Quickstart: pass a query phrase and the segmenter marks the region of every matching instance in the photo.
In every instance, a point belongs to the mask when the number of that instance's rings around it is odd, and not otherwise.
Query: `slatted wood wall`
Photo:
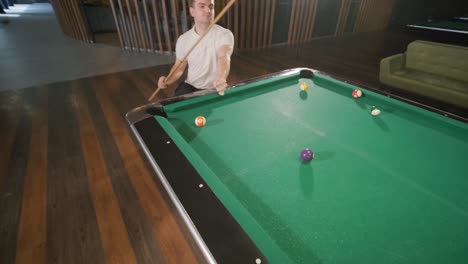
[[[175,48],[175,42],[179,36],[189,28],[188,1],[162,0],[110,0],[110,2],[120,41],[122,47],[126,49],[153,52],[173,52]]]
[[[175,0],[111,0],[110,2],[118,32],[120,42],[122,47],[126,49],[154,52],[174,52],[176,39],[183,33],[191,27],[191,18],[189,14],[189,6],[190,0],[179,1]],[[235,36],[235,44],[237,48],[250,48],[265,47],[271,45],[275,12],[276,0],[238,0],[221,20],[220,23],[231,30]],[[228,3],[228,0],[216,0],[217,12]]]
[[[123,48],[136,51],[153,52],[167,52],[171,53],[175,51],[175,43],[179,36],[191,27],[191,18],[189,14],[189,8],[190,0],[110,0],[111,6],[118,32],[120,43]],[[235,45],[237,49],[245,49],[267,47],[272,45],[276,7],[276,0],[237,0],[219,23],[232,31],[235,37]],[[343,34],[347,25],[351,4],[356,2],[359,6],[352,32],[361,32],[379,30],[383,29],[387,26],[395,0],[342,0],[336,25],[335,36]],[[318,3],[325,0],[291,0],[291,7],[287,43],[293,44],[312,40]],[[217,13],[227,4],[229,0],[215,0]]]
[[[395,2],[395,0],[361,0],[360,6],[354,27],[354,32],[365,32],[382,30],[386,28],[389,22],[391,15]]]
[[[58,21],[64,34],[73,38],[87,42],[92,43],[94,42],[92,33],[89,28],[87,21],[85,18],[84,11],[81,4],[80,5],[80,0],[50,0]]]
[[[317,6],[319,0],[292,0],[291,16],[290,17],[289,27],[288,42],[289,44],[307,41],[311,41],[315,21]]]
[[[335,36],[339,36],[339,35],[343,34],[344,31],[346,26],[346,22],[347,22],[350,10],[351,4],[353,0],[342,0],[337,23],[335,34]]]
[[[223,18],[221,23],[226,27],[232,31],[235,37],[235,46],[240,49],[266,47],[272,45],[273,26],[276,8],[276,0],[238,0],[231,8]],[[216,2],[218,6],[224,6],[230,1],[226,0],[220,0]]]

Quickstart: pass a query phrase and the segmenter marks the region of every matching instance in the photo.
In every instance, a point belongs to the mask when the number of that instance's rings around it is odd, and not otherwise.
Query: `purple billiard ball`
[[[305,162],[312,160],[314,158],[314,154],[309,148],[305,148],[307,149],[302,150],[300,155],[301,159]]]

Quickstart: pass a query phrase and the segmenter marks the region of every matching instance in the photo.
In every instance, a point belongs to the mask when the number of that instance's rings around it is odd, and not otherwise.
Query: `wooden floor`
[[[155,87],[156,77],[169,71],[168,65],[140,70],[106,75],[30,88],[17,91],[0,93],[0,263],[125,263],[201,263],[200,254],[189,237],[167,195],[156,178],[124,120],[125,112],[144,103]],[[381,58],[403,51],[410,38],[392,33],[375,33],[344,37],[340,39],[322,39],[311,43],[288,47],[276,47],[271,49],[239,52],[234,55],[230,79],[231,83],[295,67],[312,67],[366,86],[378,88],[378,66]],[[172,94],[172,90],[163,90],[158,97],[165,98]]]

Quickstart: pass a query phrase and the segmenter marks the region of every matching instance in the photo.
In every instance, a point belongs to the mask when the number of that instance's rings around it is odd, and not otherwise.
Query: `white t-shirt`
[[[187,58],[188,66],[188,74],[186,82],[191,85],[199,89],[209,89],[214,88],[213,82],[214,82],[217,75],[217,49],[224,45],[234,46],[234,38],[231,31],[215,24],[207,34],[194,49]],[[195,30],[195,26],[193,28],[181,35],[178,39],[176,45],[176,57],[180,60],[182,60],[189,50],[198,40],[200,36]]]

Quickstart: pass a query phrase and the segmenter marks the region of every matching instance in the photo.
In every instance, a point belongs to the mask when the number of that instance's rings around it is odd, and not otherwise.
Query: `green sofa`
[[[380,65],[380,81],[385,84],[405,90],[410,92],[437,99],[441,101],[460,106],[464,108],[468,108],[468,48],[466,47],[445,44],[418,40],[410,43],[407,48],[406,52],[382,59]]]

